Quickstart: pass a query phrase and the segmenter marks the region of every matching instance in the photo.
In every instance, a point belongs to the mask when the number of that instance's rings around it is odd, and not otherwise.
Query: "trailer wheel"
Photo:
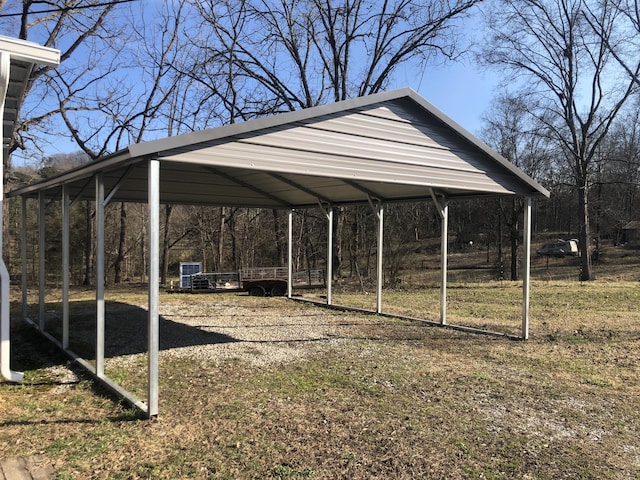
[[[249,288],[248,292],[250,296],[256,296],[261,297],[265,295],[265,291],[263,287],[259,285],[254,285]]]
[[[286,293],[286,285],[285,285],[281,283],[274,285],[271,289],[271,296],[275,297],[278,296],[284,296]]]

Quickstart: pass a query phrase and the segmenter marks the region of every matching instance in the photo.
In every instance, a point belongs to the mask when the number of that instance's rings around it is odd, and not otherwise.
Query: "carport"
[[[437,206],[441,219],[441,304],[438,325],[447,325],[447,231],[449,200],[513,195],[525,197],[523,265],[522,339],[528,339],[531,200],[533,196],[549,196],[549,192],[454,122],[411,89],[401,89],[314,108],[133,145],[97,161],[38,183],[15,190],[8,195],[22,198],[22,283],[23,315],[27,321],[26,248],[26,211],[28,198],[38,201],[39,247],[39,318],[33,324],[109,387],[151,417],[158,414],[159,286],[159,259],[160,207],[162,203],[287,209],[289,213],[289,276],[291,272],[292,218],[294,210],[320,206],[326,214],[328,235],[326,304],[332,307],[332,232],[334,207],[342,205],[369,204],[377,216],[377,289],[376,313],[384,314],[382,284],[385,204],[430,199]],[[111,201],[147,203],[148,207],[148,397],[145,404],[106,377],[104,371],[105,300],[104,295],[104,209]],[[96,258],[96,324],[95,367],[69,351],[69,211],[77,201],[95,200]],[[63,275],[62,338],[57,340],[44,332],[45,258],[45,204],[51,200],[62,201],[62,269]],[[292,298],[290,281],[288,296]]]

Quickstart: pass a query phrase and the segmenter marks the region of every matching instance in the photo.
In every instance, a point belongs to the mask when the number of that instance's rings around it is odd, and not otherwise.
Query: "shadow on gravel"
[[[148,325],[146,308],[119,302],[105,302],[105,358],[142,353],[147,352]],[[70,302],[69,339],[70,349],[87,360],[95,359],[96,318],[95,302],[91,301]],[[167,319],[161,316],[159,320],[160,349],[164,350],[192,346],[229,343],[239,341],[230,336],[213,332],[209,332]],[[60,340],[62,336],[62,314],[58,311],[48,311],[45,316],[45,331]]]

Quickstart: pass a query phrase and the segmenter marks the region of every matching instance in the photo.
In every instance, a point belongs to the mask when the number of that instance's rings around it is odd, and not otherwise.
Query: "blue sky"
[[[394,83],[394,88],[409,86],[440,110],[474,135],[479,136],[482,129],[482,117],[487,112],[499,82],[497,75],[490,72],[482,72],[475,66],[460,62],[448,62],[445,66],[431,67],[425,73],[421,81],[416,81],[415,74],[411,79],[407,75],[399,74]],[[49,146],[48,154],[65,153],[70,153],[78,150],[77,145],[61,137],[55,145]],[[17,157],[15,160],[20,163]]]
[[[452,62],[443,67],[433,67],[417,89],[418,93],[440,110],[474,135],[479,136],[483,125],[482,117],[487,113],[499,83],[497,75],[491,72],[483,72],[473,65]]]

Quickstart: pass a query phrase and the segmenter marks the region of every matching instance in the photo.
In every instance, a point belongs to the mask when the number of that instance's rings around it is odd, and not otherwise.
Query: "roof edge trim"
[[[12,59],[33,64],[42,64],[50,67],[54,67],[60,64],[60,51],[49,47],[45,47],[33,42],[0,35],[0,50],[9,52]]]

